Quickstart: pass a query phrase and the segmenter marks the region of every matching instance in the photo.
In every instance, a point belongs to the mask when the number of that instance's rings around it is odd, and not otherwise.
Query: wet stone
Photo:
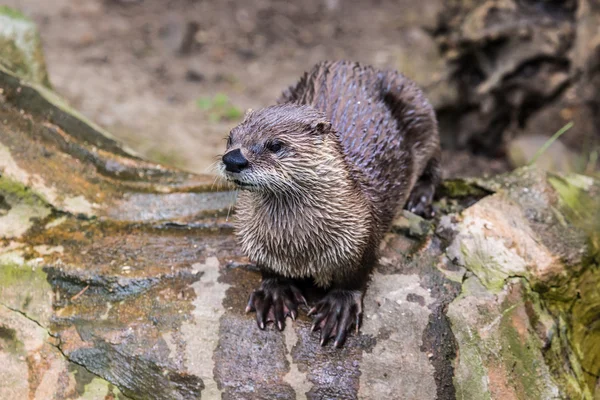
[[[306,324],[296,331],[298,341],[292,352],[292,358],[298,366],[299,371],[305,373],[308,380],[312,385],[312,389],[305,395],[309,399],[325,399],[329,398],[350,399],[358,399],[358,393],[360,374],[360,365],[363,349],[369,348],[370,340],[366,341],[367,346],[363,347],[365,343],[362,337],[349,336],[343,349],[335,349],[330,344],[324,347],[320,346],[318,332],[310,333],[310,324]]]
[[[258,399],[262,398],[285,399],[295,399],[294,390],[283,379],[289,368],[289,364],[286,358],[287,351],[283,335],[271,325],[264,331],[259,331],[253,319],[236,317],[235,315],[226,315],[220,320],[219,334],[220,338],[218,346],[214,354],[215,362],[215,379],[224,393],[224,398],[236,399],[241,398],[247,398]]]

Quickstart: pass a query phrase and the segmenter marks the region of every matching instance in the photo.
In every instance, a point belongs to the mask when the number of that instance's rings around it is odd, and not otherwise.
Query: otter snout
[[[226,171],[234,173],[238,173],[248,166],[248,160],[244,156],[239,148],[228,152],[222,156],[222,160],[225,166]]]

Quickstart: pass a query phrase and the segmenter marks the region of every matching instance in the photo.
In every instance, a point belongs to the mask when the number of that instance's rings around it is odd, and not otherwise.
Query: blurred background
[[[324,59],[349,59],[400,71],[423,86],[438,113],[444,149],[444,171],[447,177],[496,173],[527,163],[549,138],[568,123],[574,123],[538,162],[550,169],[592,173],[597,170],[600,133],[600,4],[591,0],[306,0],[293,2],[272,0],[2,0],[2,4],[17,8],[37,23],[43,42],[51,83],[74,107],[116,135],[131,148],[148,158],[199,173],[211,173],[211,166],[224,147],[228,131],[239,122],[245,110],[272,104],[282,90],[297,80],[313,64]]]

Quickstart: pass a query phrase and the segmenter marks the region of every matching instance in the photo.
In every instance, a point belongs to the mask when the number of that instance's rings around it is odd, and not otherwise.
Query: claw
[[[251,295],[247,305],[245,309],[245,313],[247,313],[251,311],[255,311],[254,303],[256,295],[256,291],[253,291]]]
[[[294,298],[296,301],[296,303],[301,303],[305,305],[306,306],[308,306],[308,304],[305,298],[300,291],[300,290],[293,286],[290,286],[291,291],[294,296]]]
[[[432,200],[435,190],[435,184],[430,181],[419,181],[414,186],[405,207],[407,210],[424,218],[432,218],[435,214],[431,205]]]
[[[309,311],[310,316],[315,313],[313,323],[311,327],[312,332],[321,329],[320,340],[320,345],[324,346],[330,338],[334,337],[334,347],[338,348],[343,346],[348,333],[354,324],[356,327],[356,333],[358,333],[362,311],[362,293],[354,291],[342,290],[335,290],[331,292]]]
[[[261,330],[265,330],[265,325],[268,319],[269,311],[271,307],[272,303],[272,298],[263,294],[262,296],[255,296],[258,298],[262,297],[263,299],[262,301],[258,300],[255,306],[256,310],[256,318],[258,326]]]
[[[299,299],[306,302],[300,291],[287,280],[276,278],[269,278],[263,280],[261,287],[253,292],[250,297],[244,312],[256,311],[256,321],[259,329],[264,330],[267,323],[272,322],[281,332],[285,327],[285,320],[288,315],[294,320],[297,318],[298,313],[297,309]]]

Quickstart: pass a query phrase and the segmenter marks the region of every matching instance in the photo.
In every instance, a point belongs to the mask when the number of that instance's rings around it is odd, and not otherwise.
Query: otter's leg
[[[434,212],[431,205],[436,187],[439,183],[441,178],[440,161],[440,157],[439,152],[430,159],[425,169],[413,188],[406,204],[405,208],[410,211],[425,218],[430,218],[434,216]]]
[[[362,317],[362,301],[364,290],[353,290],[336,288],[330,291],[309,311],[308,315],[314,315],[312,331],[319,329],[321,330],[320,341],[321,346],[325,345],[329,338],[334,338],[334,347],[339,348],[344,344],[348,332],[349,332],[354,325],[356,333],[358,333]]]
[[[245,311],[247,312],[256,311],[256,321],[259,328],[264,331],[266,323],[273,321],[280,331],[284,329],[286,316],[290,316],[294,321],[298,314],[298,304],[308,305],[306,301],[299,289],[295,286],[291,280],[267,273],[263,273],[263,279],[259,288],[252,293]]]

